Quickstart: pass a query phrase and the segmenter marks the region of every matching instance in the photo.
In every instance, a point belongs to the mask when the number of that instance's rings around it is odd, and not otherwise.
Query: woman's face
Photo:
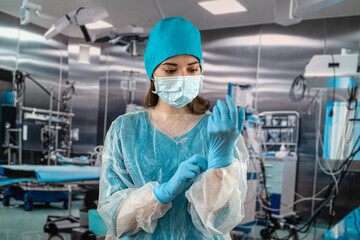
[[[195,57],[191,55],[187,55],[183,54],[184,55],[179,55],[171,57],[167,59],[163,62],[154,70],[153,74],[158,77],[170,77],[175,76],[196,75],[200,75],[201,73],[200,65],[199,60]]]

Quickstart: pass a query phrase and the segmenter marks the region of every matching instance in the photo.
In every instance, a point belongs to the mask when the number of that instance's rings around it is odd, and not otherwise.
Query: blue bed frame
[[[24,209],[28,211],[32,210],[34,202],[42,202],[46,204],[63,201],[64,202],[63,206],[66,210],[68,207],[68,199],[69,197],[66,185],[70,184],[82,186],[89,184],[97,184],[100,176],[100,167],[90,166],[62,166],[16,165],[4,165],[0,167],[0,187],[6,187],[3,192],[3,204],[7,207],[10,203],[10,199],[13,198],[17,200],[24,201]]]

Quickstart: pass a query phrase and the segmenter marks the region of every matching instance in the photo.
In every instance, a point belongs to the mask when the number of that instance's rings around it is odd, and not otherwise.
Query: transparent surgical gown
[[[209,141],[207,137],[207,124],[210,113],[199,115],[186,114],[180,115],[167,115],[151,109],[119,116],[112,124],[105,139],[101,176],[98,211],[108,227],[107,239],[230,239],[229,233],[232,228],[239,224],[244,216],[243,204],[246,196],[246,176],[248,156],[242,136],[237,139],[232,165],[225,168],[210,169],[201,174],[186,193],[181,194],[168,204],[162,204],[155,197],[152,190],[154,186],[168,181],[175,173],[180,163],[197,153],[207,157],[209,150]]]

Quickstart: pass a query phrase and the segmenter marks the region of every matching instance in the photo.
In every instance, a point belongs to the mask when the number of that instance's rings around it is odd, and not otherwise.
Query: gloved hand
[[[212,116],[208,120],[208,125],[207,132],[210,142],[208,162],[208,169],[224,167],[231,165],[234,155],[233,151],[236,140],[241,132],[243,128],[245,120],[245,112],[241,107],[238,112],[237,108],[233,101],[229,95],[227,95],[226,98],[228,109],[224,102],[220,100],[217,101],[217,105],[214,107]]]
[[[192,184],[195,180],[201,173],[207,169],[207,160],[205,157],[198,154],[196,154],[191,157],[185,161],[181,163],[178,168],[174,175],[168,182],[158,185],[154,187],[153,192],[155,196],[161,203],[165,204],[170,202],[174,199],[181,193],[189,189]]]

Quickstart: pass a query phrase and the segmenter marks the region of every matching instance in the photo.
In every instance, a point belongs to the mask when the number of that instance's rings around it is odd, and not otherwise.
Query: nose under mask
[[[153,93],[157,94],[164,102],[174,107],[179,108],[183,107],[192,101],[198,95],[202,88],[203,84],[203,80],[204,76],[202,75],[179,76],[169,77],[157,77],[154,75],[155,92],[154,90]]]

